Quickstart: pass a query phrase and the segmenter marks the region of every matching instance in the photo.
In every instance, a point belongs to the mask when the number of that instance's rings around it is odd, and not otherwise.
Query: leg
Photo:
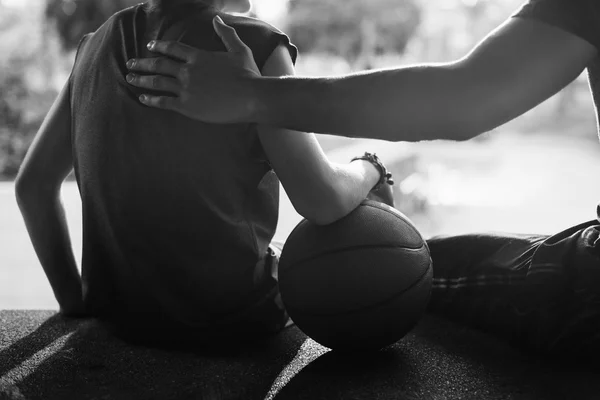
[[[432,257],[434,274],[431,300],[429,304],[429,311],[471,326],[504,335],[513,336],[519,322],[514,309],[532,260],[533,254],[545,237],[541,236],[480,234],[446,237],[435,237],[428,241]]]
[[[434,280],[429,310],[465,324],[504,336],[512,342],[532,350],[555,355],[573,353],[576,349],[589,352],[590,346],[598,346],[599,339],[596,334],[586,333],[595,328],[600,330],[600,245],[595,244],[600,228],[595,221],[574,227],[553,236],[513,235],[466,235],[451,237],[437,237],[428,241],[434,265]]]

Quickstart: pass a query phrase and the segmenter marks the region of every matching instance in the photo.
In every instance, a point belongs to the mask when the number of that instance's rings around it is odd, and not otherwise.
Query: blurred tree
[[[84,34],[95,31],[99,27],[114,13],[123,9],[140,3],[140,0],[47,0],[46,12],[45,12],[47,20],[55,23],[58,33],[65,49],[69,50],[75,48]]]
[[[303,52],[321,52],[330,53],[344,57],[356,67],[369,69],[372,57],[385,53],[403,53],[409,41],[415,33],[421,20],[421,9],[414,0],[290,0],[287,29],[294,42]]]
[[[21,75],[9,72],[9,75],[3,77],[0,81],[0,111],[0,174],[10,177],[15,176],[18,171],[19,166],[26,150],[25,138],[31,136],[31,132],[24,120],[22,109],[18,106],[27,95],[27,93]]]
[[[30,7],[6,7],[0,3],[0,64],[0,180],[14,178],[30,143],[53,99],[56,94],[54,89],[48,84],[52,79],[53,68],[50,64],[55,61],[42,50],[53,48],[49,46],[43,47],[42,30],[35,28],[40,26],[41,18],[35,3]]]

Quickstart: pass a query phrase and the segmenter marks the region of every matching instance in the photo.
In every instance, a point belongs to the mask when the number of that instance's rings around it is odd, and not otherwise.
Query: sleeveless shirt
[[[226,51],[211,25],[215,9],[199,6],[183,8],[165,17],[141,4],[117,13],[96,31],[82,38],[70,79],[74,168],[82,200],[83,220],[82,274],[85,304],[92,315],[126,321],[167,321],[182,326],[202,329],[225,321],[234,322],[242,316],[259,313],[257,306],[273,300],[278,286],[266,268],[268,247],[277,226],[279,181],[267,161],[254,124],[215,125],[198,122],[173,112],[145,107],[137,100],[142,91],[125,82],[128,59],[152,56],[145,47],[150,39],[176,40],[204,50]],[[220,14],[225,22],[236,29],[240,38],[252,49],[258,68],[262,67],[274,49],[281,44],[287,46],[294,61],[297,52],[285,34],[258,19]]]

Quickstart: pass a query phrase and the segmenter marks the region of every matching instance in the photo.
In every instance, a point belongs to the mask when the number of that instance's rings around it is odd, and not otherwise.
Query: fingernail
[[[146,95],[140,95],[139,98],[140,101],[142,102],[146,102]]]
[[[134,75],[132,74],[128,74],[126,77],[127,82],[132,82],[134,79]]]
[[[147,46],[147,48],[151,50],[153,49],[155,45],[155,41],[150,41]]]
[[[135,65],[135,61],[134,59],[130,59],[126,64],[127,68],[131,68]]]

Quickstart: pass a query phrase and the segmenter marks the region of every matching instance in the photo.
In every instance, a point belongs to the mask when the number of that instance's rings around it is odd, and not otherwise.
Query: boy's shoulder
[[[222,17],[225,23],[229,25],[242,27],[246,27],[256,29],[260,29],[278,34],[286,34],[276,27],[265,21],[254,17],[239,15],[224,14]]]
[[[135,15],[140,9],[140,8],[145,6],[144,2],[136,5],[128,7],[116,12],[106,20],[102,26],[109,26],[117,24],[125,20],[133,19]]]
[[[118,11],[108,18],[97,30],[84,36],[90,36],[98,32],[102,32],[105,34],[108,32],[113,31],[116,27],[120,27],[123,23],[127,23],[127,21],[133,21],[137,12],[139,12],[141,8],[146,6],[145,2],[136,5],[128,7],[119,11]]]
[[[276,27],[267,22],[260,19],[247,16],[225,14],[221,16],[225,23],[233,27],[242,41],[252,49],[256,56],[263,51],[267,53],[261,58],[266,59],[278,45],[282,45],[286,46],[290,52],[292,58],[295,63],[297,56],[298,50],[292,43],[288,35]]]

